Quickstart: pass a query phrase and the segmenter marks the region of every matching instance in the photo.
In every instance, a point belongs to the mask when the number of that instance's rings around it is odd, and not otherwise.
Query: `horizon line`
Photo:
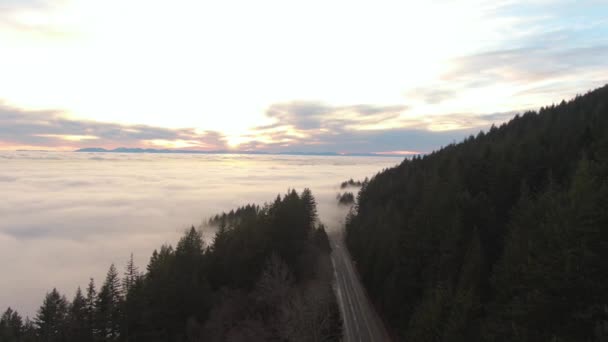
[[[280,151],[244,150],[199,150],[177,149],[167,149],[118,147],[113,149],[109,149],[100,147],[89,147],[73,150],[66,150],[62,151],[39,149],[17,149],[12,151],[17,152],[32,152],[87,153],[138,153],[161,154],[236,154],[259,155],[298,155],[321,156],[367,156],[390,157],[399,157],[404,158],[428,154],[424,152],[405,151],[369,152],[345,152],[325,151],[321,152],[303,151]]]

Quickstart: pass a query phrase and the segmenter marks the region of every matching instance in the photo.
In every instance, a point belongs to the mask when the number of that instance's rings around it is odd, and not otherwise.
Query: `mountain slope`
[[[573,100],[515,117],[508,123],[423,157],[406,160],[400,165],[377,175],[364,185],[359,195],[357,211],[349,218],[347,225],[347,243],[371,297],[397,337],[411,341],[461,341],[480,340],[503,341],[534,341],[545,340],[568,341],[597,340],[608,337],[608,177],[608,85]]]

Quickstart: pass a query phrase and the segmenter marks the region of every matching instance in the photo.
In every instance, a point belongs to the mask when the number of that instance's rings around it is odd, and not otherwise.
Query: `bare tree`
[[[332,304],[332,289],[326,282],[316,280],[309,283],[303,291],[297,293],[281,307],[281,326],[280,333],[281,337],[289,341],[301,342],[319,342],[332,340],[335,336],[332,335],[332,327],[335,325]]]
[[[265,303],[269,306],[278,307],[289,297],[289,294],[293,285],[293,278],[288,267],[282,259],[278,255],[273,254],[266,263],[266,266],[257,284],[256,283],[255,296],[257,301]]]

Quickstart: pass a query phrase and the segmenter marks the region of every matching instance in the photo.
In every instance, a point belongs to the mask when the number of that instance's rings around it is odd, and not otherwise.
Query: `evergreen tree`
[[[122,303],[121,282],[115,267],[113,263],[109,269],[104,282],[99,292],[96,303],[96,314],[99,325],[99,336],[105,341],[117,341],[120,336],[120,324],[122,319],[121,312]]]
[[[35,325],[34,324],[30,319],[26,317],[24,324],[23,323],[22,336],[20,342],[37,342],[39,341]]]
[[[91,341],[92,334],[91,333],[91,328],[87,320],[87,300],[83,295],[80,287],[78,287],[76,294],[70,306],[67,320],[68,326],[68,336],[67,340],[76,342],[81,341]]]
[[[186,331],[186,323],[190,321],[197,325],[204,321],[206,317],[205,313],[208,309],[210,298],[210,289],[206,273],[204,260],[205,256],[204,244],[201,232],[191,227],[179,241],[175,250],[175,277],[177,291],[176,312],[180,326],[174,328],[182,334]]]
[[[515,116],[511,121],[424,156],[416,156],[363,182],[354,210],[347,220],[346,241],[370,296],[398,338],[414,341],[600,341],[608,338],[608,243],[608,111],[608,85],[568,102]]]
[[[99,335],[99,327],[97,319],[97,293],[93,277],[89,279],[89,283],[87,287],[87,292],[85,300],[85,319],[87,331],[89,335],[87,339],[91,341]]]
[[[20,341],[23,334],[23,321],[20,315],[9,307],[2,315],[0,318],[0,341],[13,342]]]
[[[302,193],[301,200],[304,204],[305,210],[308,214],[307,216],[308,220],[307,224],[310,225],[314,224],[317,219],[316,201],[309,188],[305,188]]]
[[[137,280],[140,276],[139,271],[133,260],[133,255],[131,252],[130,258],[127,264],[125,269],[122,287],[122,291],[126,297]]]
[[[67,334],[68,302],[64,296],[60,295],[56,289],[54,289],[46,295],[43,303],[38,312],[35,320],[35,324],[37,328],[39,340],[47,342],[62,342],[66,340]]]
[[[316,202],[308,189],[301,197],[292,189],[284,197],[278,196],[276,202],[263,207],[248,205],[214,217],[220,218],[220,229],[212,245],[206,248],[200,231],[192,227],[180,238],[175,249],[168,244],[153,252],[144,274],[139,273],[131,255],[122,280],[118,275],[115,266],[111,264],[104,282],[97,292],[93,278],[89,281],[85,296],[79,287],[71,304],[54,289],[47,295],[35,321],[35,327],[28,319],[23,325],[19,316],[10,309],[0,318],[0,341],[36,342],[41,341],[115,341],[178,342],[208,340],[279,340],[297,330],[296,336],[332,336],[332,340],[339,340],[338,307],[331,291],[330,272],[318,271],[330,269],[329,256],[329,243],[324,227],[316,224]],[[273,255],[290,258],[291,264],[280,262],[281,274],[297,274],[299,279],[290,280],[288,286],[281,287],[280,301],[276,294],[259,290],[260,279],[268,278],[268,273],[263,271],[266,262]],[[292,292],[301,294],[296,302],[286,300]],[[285,315],[289,315],[288,324],[281,323]],[[314,323],[319,329],[307,329]],[[306,319],[300,319],[301,314],[305,314]]]

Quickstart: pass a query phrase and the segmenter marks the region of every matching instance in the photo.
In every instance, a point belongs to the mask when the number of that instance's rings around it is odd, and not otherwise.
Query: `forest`
[[[516,116],[511,121],[424,156],[417,156],[378,174],[362,185],[355,208],[347,219],[347,242],[368,293],[396,340],[417,341],[606,341],[608,337],[608,85],[573,99]]]
[[[185,232],[175,247],[166,244],[153,252],[145,271],[138,270],[131,256],[121,276],[115,265],[111,265],[104,280],[98,288],[92,278],[84,291],[79,287],[71,301],[54,288],[48,293],[34,318],[24,318],[10,307],[0,317],[0,342],[22,341],[66,342],[101,341],[266,341],[338,341],[341,337],[341,319],[335,296],[331,287],[332,268],[329,256],[331,248],[324,226],[318,222],[315,200],[310,190],[306,189],[299,194],[294,189],[263,206],[249,205],[213,217],[209,222],[218,229],[212,243],[206,246],[200,231],[193,227]]]

